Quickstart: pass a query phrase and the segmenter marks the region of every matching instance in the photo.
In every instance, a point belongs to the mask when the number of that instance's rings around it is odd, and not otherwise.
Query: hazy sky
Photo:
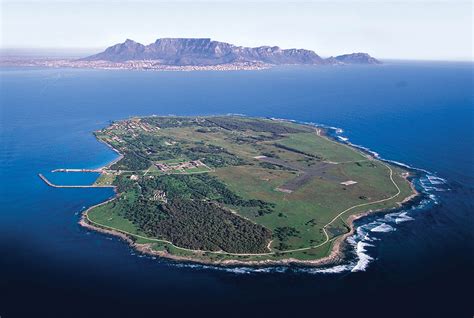
[[[153,1],[83,1],[75,0],[63,1],[45,0],[25,1],[1,0],[1,48],[92,48],[101,49],[129,38],[147,45],[160,37],[206,37],[243,46],[277,45],[284,48],[309,48],[324,56],[336,55],[351,52],[367,52],[379,58],[463,60],[473,60],[473,5],[471,1],[352,1],[348,0],[303,2],[299,1],[223,1],[213,2],[195,1],[191,2],[177,1],[173,2]]]

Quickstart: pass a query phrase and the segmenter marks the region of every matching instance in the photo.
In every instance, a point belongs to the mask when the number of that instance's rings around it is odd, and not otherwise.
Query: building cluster
[[[182,163],[175,164],[157,163],[155,164],[158,169],[162,172],[167,173],[179,171],[177,172],[183,172],[188,169],[202,167],[207,167],[202,161],[198,160],[193,160],[195,161],[180,162]]]
[[[142,130],[146,132],[151,132],[159,130],[160,128],[141,121],[142,120],[138,118],[124,121],[117,122],[104,129],[103,132],[109,132],[108,134],[111,141],[118,143],[123,143],[125,142],[121,136],[123,134],[116,135],[115,132],[122,132],[129,136],[134,137],[132,138],[138,137],[137,131]]]
[[[111,137],[111,140],[119,143],[123,143],[124,141],[123,139],[118,136],[115,135]]]
[[[54,59],[36,59],[12,59],[2,60],[2,64],[12,66],[38,66],[56,68],[61,68],[65,67],[76,68],[105,69],[145,70],[158,71],[226,71],[249,70],[259,70],[271,68],[271,65],[260,62],[238,62],[214,65],[169,65],[161,64],[155,60],[136,60],[121,62],[117,62],[101,60],[94,61],[80,60]]]
[[[116,129],[123,130],[127,132],[132,133],[138,130],[142,130],[146,132],[150,132],[155,131],[161,129],[158,127],[152,126],[138,118],[135,119],[127,120],[116,123],[115,123],[109,127],[112,129]]]

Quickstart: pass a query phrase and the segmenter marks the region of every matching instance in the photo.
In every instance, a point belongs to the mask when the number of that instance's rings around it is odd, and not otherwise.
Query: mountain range
[[[300,49],[282,49],[277,46],[243,47],[223,42],[215,41],[208,38],[160,38],[147,46],[129,39],[124,42],[109,47],[103,52],[81,59],[81,61],[100,61],[121,62],[151,60],[163,65],[182,66],[201,66],[237,63],[262,63],[274,65],[283,65],[287,64],[298,65],[326,65],[349,64],[381,64],[378,60],[365,53],[355,53],[326,58],[322,58],[312,50]]]

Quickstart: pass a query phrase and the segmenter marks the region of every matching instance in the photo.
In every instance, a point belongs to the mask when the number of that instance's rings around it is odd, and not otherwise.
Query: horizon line
[[[52,53],[56,52],[59,53],[68,53],[72,54],[76,51],[83,51],[78,53],[85,53],[86,50],[92,54],[104,51],[103,47],[60,47],[0,47],[0,58],[5,51],[16,51],[26,53],[28,52],[33,53],[37,52]],[[424,62],[422,61],[431,62],[467,62],[474,63],[474,56],[470,58],[471,59],[462,57],[453,59],[454,58],[416,58],[384,57],[374,56],[375,58],[381,60],[389,61]],[[319,55],[324,58],[328,58],[335,55]],[[20,58],[21,55],[16,56]],[[48,57],[47,55],[42,57]],[[350,52],[353,53],[358,53],[356,52]],[[346,54],[351,54],[349,53],[343,53]],[[15,56],[13,53],[12,56]]]

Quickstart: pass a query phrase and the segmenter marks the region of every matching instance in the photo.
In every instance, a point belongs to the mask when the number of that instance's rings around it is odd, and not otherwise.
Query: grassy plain
[[[263,214],[257,205],[217,202],[220,206],[250,222],[257,224],[271,231],[272,236],[268,241],[268,251],[256,253],[232,253],[225,250],[202,252],[193,252],[189,246],[178,246],[167,243],[168,239],[162,236],[150,237],[123,213],[124,206],[132,207],[138,195],[142,199],[148,192],[135,193],[131,182],[122,188],[122,192],[116,200],[91,210],[88,216],[93,222],[137,237],[138,243],[151,243],[153,249],[178,256],[207,261],[238,260],[281,260],[289,257],[302,260],[314,260],[327,256],[330,252],[335,238],[342,236],[350,230],[346,222],[351,215],[373,210],[393,208],[413,193],[410,184],[403,176],[407,171],[379,161],[358,150],[321,136],[314,127],[272,120],[229,116],[167,119],[138,119],[120,122],[98,133],[98,137],[123,153],[131,166],[128,172],[142,178],[159,178],[165,174],[157,168],[156,163],[178,164],[191,159],[199,159],[212,169],[201,167],[186,169],[187,174],[207,174],[215,178],[243,201],[259,200],[272,208]],[[116,174],[121,171],[112,169],[98,180],[97,184],[116,184]],[[347,181],[355,181],[353,185],[343,185]],[[203,200],[214,201],[217,197],[210,197]],[[163,201],[152,204],[164,205]],[[124,171],[127,166],[120,166]],[[134,163],[131,159],[141,161]]]

